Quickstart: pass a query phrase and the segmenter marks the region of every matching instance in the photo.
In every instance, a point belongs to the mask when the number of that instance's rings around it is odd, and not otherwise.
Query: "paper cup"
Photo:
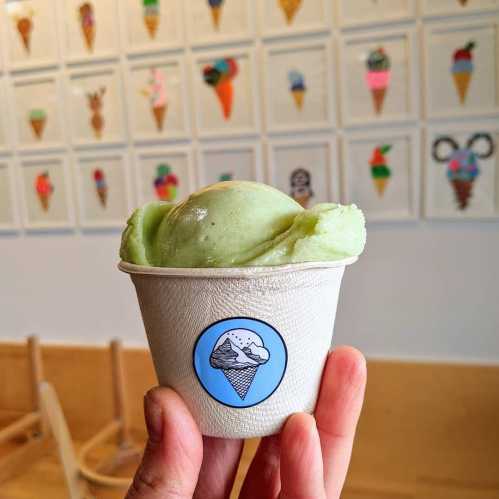
[[[147,267],[121,262],[118,269],[130,274],[135,286],[153,360],[160,385],[172,387],[184,400],[204,435],[229,438],[246,438],[277,434],[289,415],[298,412],[313,412],[317,399],[323,368],[331,343],[339,293],[345,266],[357,261],[355,257],[335,262],[317,262],[271,267],[190,269]]]

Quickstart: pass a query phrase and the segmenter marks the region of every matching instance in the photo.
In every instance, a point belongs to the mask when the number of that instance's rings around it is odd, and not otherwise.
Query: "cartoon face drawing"
[[[292,172],[290,177],[291,191],[291,195],[302,207],[307,208],[310,200],[314,195],[311,185],[311,176],[310,172],[305,169],[300,167],[296,169]]]

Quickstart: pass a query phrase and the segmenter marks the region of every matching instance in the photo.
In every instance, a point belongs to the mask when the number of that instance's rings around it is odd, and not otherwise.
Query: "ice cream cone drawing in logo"
[[[203,71],[204,80],[206,84],[213,87],[217,95],[221,105],[223,114],[225,120],[230,120],[232,112],[234,95],[233,80],[238,75],[238,65],[235,59],[230,58],[216,60],[213,66],[206,66]]]
[[[93,172],[93,176],[95,184],[96,191],[100,204],[102,208],[106,208],[107,204],[108,194],[108,187],[107,182],[104,171],[100,168],[96,168]]]
[[[208,2],[211,12],[213,25],[216,31],[217,29],[217,32],[220,28],[220,23],[223,6],[225,0],[208,0]]]
[[[157,166],[156,175],[153,183],[156,196],[160,201],[174,202],[177,199],[179,181],[177,176],[172,172],[172,168],[167,164],[161,164]]]
[[[454,80],[455,85],[461,105],[465,104],[468,91],[471,81],[474,68],[473,57],[473,51],[476,46],[475,41],[469,41],[465,46],[457,49],[453,55],[453,63],[450,70]]]
[[[48,212],[50,205],[50,201],[54,191],[54,187],[50,179],[48,171],[45,171],[39,174],[38,174],[35,180],[35,189],[43,211]]]
[[[283,12],[284,12],[287,24],[290,25],[292,24],[296,14],[302,5],[303,0],[277,0],[279,5]]]
[[[23,11],[17,12],[12,15],[12,18],[16,26],[16,28],[23,46],[25,50],[28,55],[31,51],[31,39],[32,33],[34,26],[33,19],[34,13],[34,9],[28,8]]]
[[[375,114],[382,114],[382,112],[387,90],[390,84],[391,74],[391,62],[383,47],[379,47],[379,48],[370,52],[366,62],[367,69],[366,76],[366,81],[368,88],[371,92]]]
[[[156,127],[158,132],[162,132],[163,128],[164,122],[168,107],[166,92],[166,78],[164,72],[158,68],[151,68],[151,74],[148,87],[143,90],[143,94],[150,99],[151,112],[155,121]]]
[[[160,21],[160,0],[143,0],[144,14],[144,23],[151,39],[155,39],[158,28]]]
[[[303,109],[305,93],[306,93],[305,79],[303,74],[299,71],[295,70],[291,70],[288,74],[288,78],[290,85],[290,91],[292,95],[297,109],[301,110]]]
[[[87,96],[88,105],[91,112],[90,124],[94,132],[94,134],[97,139],[101,139],[103,130],[105,125],[105,121],[102,115],[103,102],[103,98],[106,92],[106,87],[102,87],[97,91],[92,93],[88,93]]]
[[[268,362],[270,357],[269,351],[265,348],[261,337],[257,334],[251,331],[243,329],[235,329],[222,334],[216,343],[210,357],[210,365],[215,369],[220,369],[241,400],[245,399],[260,366]]]
[[[369,162],[371,169],[371,174],[375,188],[381,198],[385,191],[391,176],[391,169],[389,168],[386,156],[393,146],[386,144],[376,147],[373,151],[372,157]]]
[[[447,163],[447,169],[446,175],[454,191],[456,201],[459,209],[464,210],[469,206],[473,193],[473,184],[480,174],[479,160],[489,158],[494,154],[495,148],[495,144],[491,135],[487,133],[476,133],[469,138],[465,147],[461,147],[455,139],[449,136],[440,137],[434,141],[432,149],[432,155],[434,160],[439,163]],[[444,153],[450,150],[447,154]]]
[[[79,20],[83,37],[88,51],[93,52],[96,33],[96,24],[94,7],[91,2],[84,2],[79,6],[78,12]]]
[[[32,109],[29,113],[28,117],[31,127],[36,139],[40,140],[42,139],[47,119],[47,115],[44,109]]]
[[[304,208],[308,208],[311,199],[314,195],[311,184],[312,184],[312,178],[310,173],[305,168],[296,168],[291,174],[290,179],[291,189],[290,196]]]

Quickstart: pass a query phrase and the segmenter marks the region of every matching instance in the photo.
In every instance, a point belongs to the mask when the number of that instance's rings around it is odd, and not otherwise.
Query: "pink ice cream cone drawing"
[[[371,92],[375,114],[379,115],[382,113],[384,102],[391,78],[391,61],[382,46],[370,53],[366,62],[367,69],[366,76],[366,82],[369,89]]]
[[[36,177],[35,182],[35,189],[43,211],[48,212],[50,207],[50,201],[54,191],[54,187],[51,181],[48,170],[41,173]]]
[[[168,108],[166,89],[166,78],[164,72],[158,68],[151,68],[151,76],[149,81],[149,85],[143,92],[150,100],[151,112],[153,116],[158,133],[163,130],[164,122]]]

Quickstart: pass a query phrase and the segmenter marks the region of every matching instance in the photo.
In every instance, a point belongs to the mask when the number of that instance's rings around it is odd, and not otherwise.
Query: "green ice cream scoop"
[[[123,261],[140,265],[164,267],[223,267],[270,266],[312,261],[330,261],[358,255],[363,251],[366,237],[364,215],[355,205],[320,204],[306,211],[289,196],[269,186],[253,182],[231,181],[218,183],[198,191],[177,205],[158,202],[149,203],[133,213],[123,234],[120,255]]]

